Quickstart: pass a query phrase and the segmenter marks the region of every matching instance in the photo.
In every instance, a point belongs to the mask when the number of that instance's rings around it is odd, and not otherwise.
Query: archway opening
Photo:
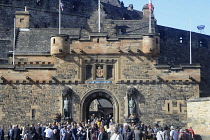
[[[81,118],[83,121],[87,121],[89,119],[93,119],[90,117],[96,117],[98,118],[103,117],[105,120],[110,114],[113,118],[113,121],[117,123],[119,122],[119,105],[117,100],[112,94],[112,93],[106,90],[102,89],[97,89],[92,91],[91,91],[84,96],[81,103]]]
[[[110,115],[113,116],[113,104],[108,100],[104,98],[98,97],[97,98],[92,100],[89,105],[88,107],[87,105],[87,113],[86,115],[88,119],[98,118],[107,119]]]

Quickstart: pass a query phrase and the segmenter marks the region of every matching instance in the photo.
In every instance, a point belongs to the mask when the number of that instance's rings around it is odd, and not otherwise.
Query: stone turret
[[[50,50],[51,55],[58,56],[58,57],[62,57],[66,55],[67,53],[68,51],[69,53],[69,35],[62,34],[58,34],[60,35],[51,36],[51,52]]]
[[[143,35],[143,43],[141,51],[145,54],[146,54],[150,55],[155,56],[159,55],[160,51],[160,39],[158,35],[154,34],[145,34],[147,35]]]
[[[29,28],[30,16],[29,11],[27,11],[27,7],[25,7],[25,11],[16,11],[15,14],[16,24],[16,28]]]

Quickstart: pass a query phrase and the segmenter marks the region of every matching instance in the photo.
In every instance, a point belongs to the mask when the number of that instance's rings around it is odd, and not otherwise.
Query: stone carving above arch
[[[136,88],[134,87],[129,86],[127,89],[127,95],[130,96],[134,95],[136,90]]]
[[[68,87],[66,85],[62,91],[62,95],[63,97],[70,96],[71,96],[72,92],[72,91],[73,90]]]

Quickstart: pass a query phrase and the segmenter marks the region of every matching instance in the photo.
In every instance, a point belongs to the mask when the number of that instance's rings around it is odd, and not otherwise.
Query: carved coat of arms
[[[104,73],[104,71],[101,67],[100,65],[96,71],[96,76],[99,77],[103,77]]]

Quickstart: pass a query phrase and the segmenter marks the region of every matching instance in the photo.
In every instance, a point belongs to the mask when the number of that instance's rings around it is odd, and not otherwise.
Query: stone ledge
[[[210,97],[204,97],[202,98],[192,98],[187,101],[188,102],[197,102],[210,101]]]
[[[185,66],[185,64],[178,66],[171,67],[170,65],[158,64],[154,66],[158,69],[165,69],[176,70],[191,69],[199,69],[202,67],[198,64],[186,64]]]
[[[6,65],[0,65],[0,69],[11,69],[18,70],[33,69],[56,69],[53,64],[48,64],[50,65],[45,64],[41,65],[34,65],[36,64],[32,65],[20,65],[22,66],[16,65],[10,65],[4,64]]]

